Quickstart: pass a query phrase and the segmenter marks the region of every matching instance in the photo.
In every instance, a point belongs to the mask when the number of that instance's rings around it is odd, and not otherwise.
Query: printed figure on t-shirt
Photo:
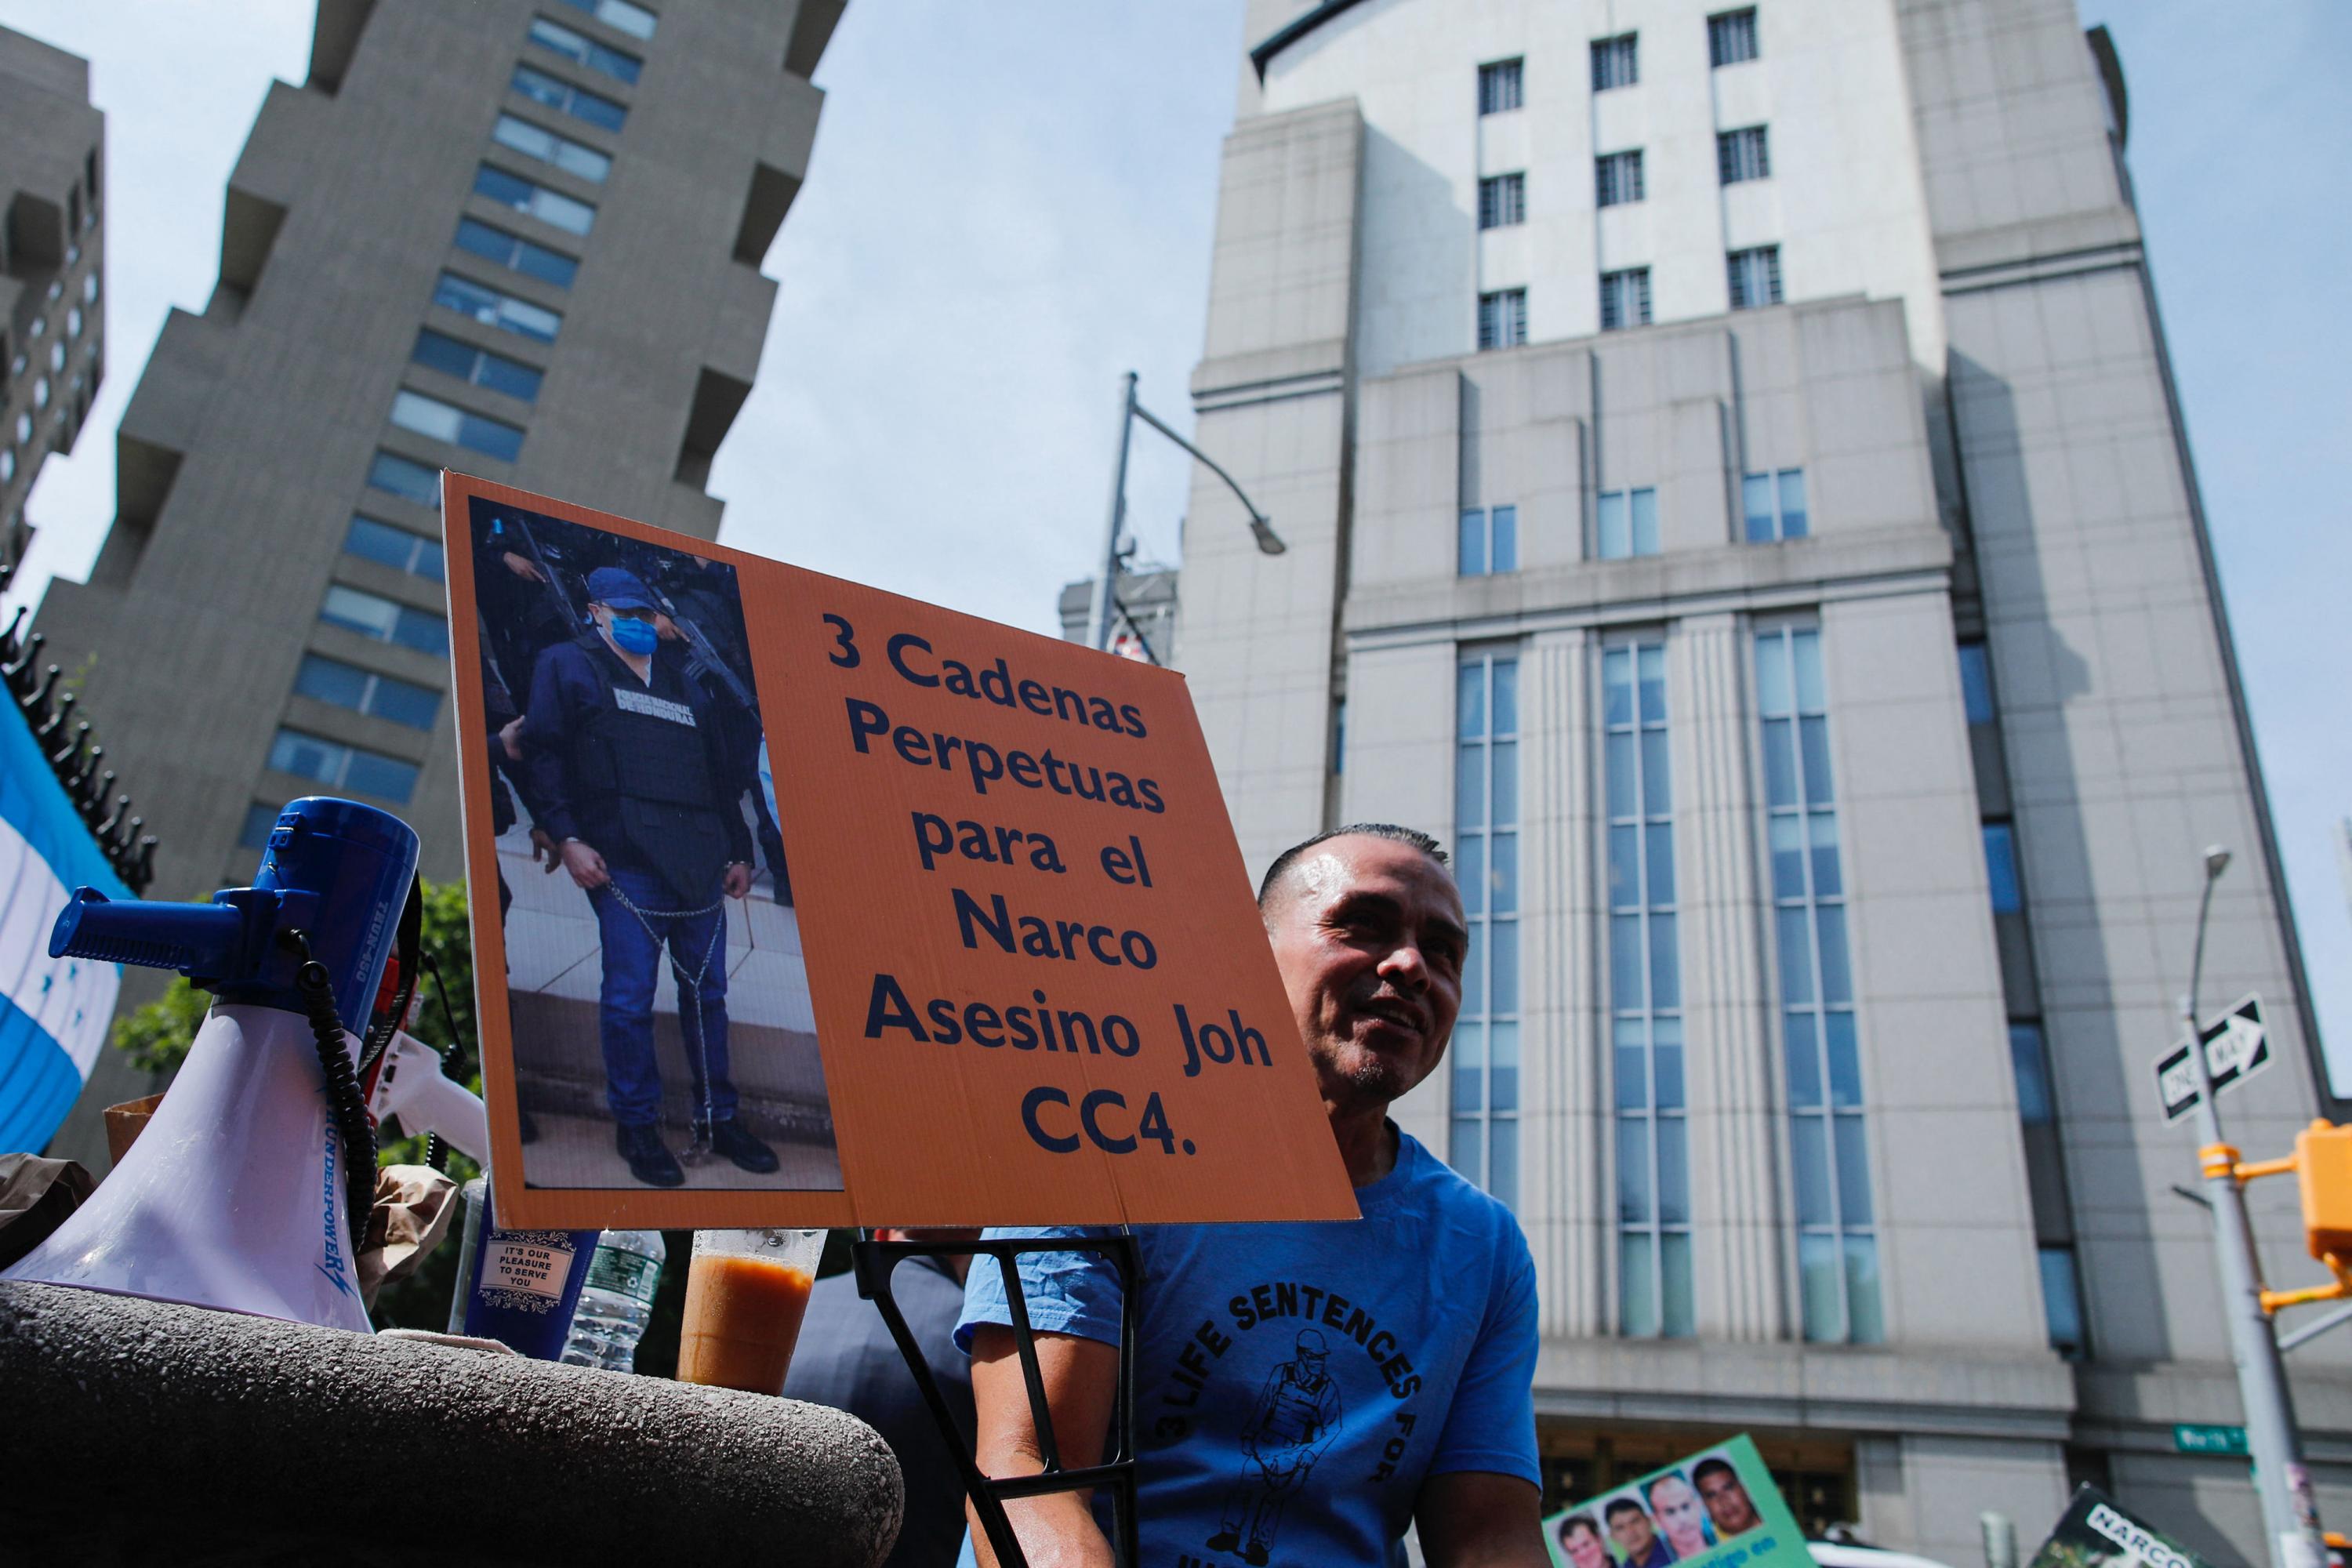
[[[1342,1410],[1338,1387],[1327,1372],[1328,1346],[1319,1331],[1306,1328],[1297,1336],[1295,1359],[1277,1365],[1268,1376],[1253,1417],[1241,1435],[1246,1457],[1242,1479],[1223,1510],[1220,1530],[1205,1542],[1212,1551],[1239,1549],[1245,1563],[1265,1565],[1285,1507],[1337,1434]]]

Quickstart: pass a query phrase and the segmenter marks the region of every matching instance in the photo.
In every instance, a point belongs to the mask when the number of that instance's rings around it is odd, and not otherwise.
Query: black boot
[[[707,1134],[710,1149],[746,1172],[761,1174],[775,1173],[780,1167],[780,1159],[771,1147],[742,1129],[737,1121],[731,1118],[707,1124],[698,1123],[695,1130],[698,1141]]]
[[[656,1126],[621,1126],[616,1129],[617,1150],[626,1161],[633,1177],[642,1183],[657,1187],[676,1187],[684,1184],[684,1173],[676,1158],[663,1143]]]

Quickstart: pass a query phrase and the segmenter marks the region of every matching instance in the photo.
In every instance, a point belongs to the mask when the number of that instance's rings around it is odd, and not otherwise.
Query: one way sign
[[[2269,1063],[2271,1055],[2257,996],[2251,994],[2224,1015],[2203,1026],[2200,1034],[2217,1095]],[[2158,1095],[2168,1122],[2178,1121],[2193,1110],[2200,1097],[2187,1044],[2183,1042],[2160,1059],[2156,1068]]]

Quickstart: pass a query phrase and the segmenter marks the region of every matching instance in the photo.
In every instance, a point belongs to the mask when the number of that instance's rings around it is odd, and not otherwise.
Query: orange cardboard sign
[[[443,489],[478,1005],[501,1221],[530,1227],[1160,1223],[1353,1218],[1357,1213],[1182,678],[1154,668],[451,472]]]

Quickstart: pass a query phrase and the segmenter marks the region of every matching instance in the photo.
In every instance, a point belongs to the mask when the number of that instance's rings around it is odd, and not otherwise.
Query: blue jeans
[[[660,1119],[661,1082],[655,1050],[653,1015],[661,948],[666,941],[679,993],[679,1017],[693,1087],[694,1116],[720,1121],[733,1118],[739,1097],[729,1075],[724,907],[690,918],[662,914],[680,907],[676,890],[653,873],[611,866],[611,885],[588,891],[602,936],[602,978],[599,1009],[600,1039],[608,1083],[608,1103],[614,1119],[622,1126],[651,1126]],[[646,915],[643,921],[614,896],[615,889]],[[716,886],[707,902],[720,902]]]

